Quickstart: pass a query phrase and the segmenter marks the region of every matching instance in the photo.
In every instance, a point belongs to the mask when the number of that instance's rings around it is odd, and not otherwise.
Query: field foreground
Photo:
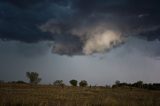
[[[91,88],[71,87],[57,87],[50,85],[39,85],[35,86],[24,84],[1,84],[0,87],[0,106],[160,106],[160,91],[154,91],[141,89],[122,87],[124,88],[113,88],[115,89],[107,88],[101,88],[95,87]]]

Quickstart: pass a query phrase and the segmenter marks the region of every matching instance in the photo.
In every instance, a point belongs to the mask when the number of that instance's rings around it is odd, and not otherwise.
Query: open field
[[[145,89],[130,88],[124,87],[126,88],[113,88],[115,89],[107,88],[96,88],[68,87],[57,87],[50,85],[39,85],[35,86],[24,84],[1,84],[0,87],[0,106],[160,106],[160,91],[144,90]]]

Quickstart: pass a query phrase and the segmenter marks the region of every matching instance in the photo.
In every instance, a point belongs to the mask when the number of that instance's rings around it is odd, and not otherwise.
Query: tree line
[[[30,83],[33,84],[37,84],[43,79],[40,78],[38,73],[36,72],[26,72],[26,77],[28,78]],[[64,80],[56,80],[53,84],[53,85],[58,86],[65,86],[64,82],[62,81]],[[86,87],[88,85],[87,81],[83,80],[79,82],[79,86]],[[77,86],[78,85],[78,81],[73,79],[74,80],[70,80],[70,84],[73,86]]]
[[[138,81],[134,83],[126,83],[122,82],[122,84],[120,81],[116,81],[114,85],[112,85],[112,88],[121,87],[127,87],[134,88],[132,87],[139,88],[140,88],[152,90],[160,90],[160,83],[145,83],[142,81]]]
[[[108,88],[112,88],[123,87],[128,87],[132,89],[133,87],[136,88],[140,88],[152,90],[160,90],[160,83],[143,83],[143,81],[138,81],[134,83],[126,83],[122,82],[121,84],[121,82],[117,80],[111,87],[107,85],[104,87]],[[37,85],[35,84],[41,83],[39,82],[43,79],[40,78],[38,73],[36,72],[26,72],[26,76],[29,80],[29,83],[32,84]],[[87,87],[88,86],[88,82],[85,80],[81,80],[78,84],[78,81],[74,79],[70,80],[69,82],[71,85],[76,87],[79,83],[79,86],[83,87]],[[55,86],[59,86],[63,87],[65,86],[65,82],[64,84],[63,80],[57,80],[53,82],[54,87]],[[22,81],[13,81],[11,82],[7,82],[10,83],[23,84],[27,84],[26,82]],[[0,83],[4,83],[4,81],[0,80]],[[92,87],[91,85],[88,87]]]
[[[39,82],[40,84],[40,80],[41,82],[42,78],[40,78],[38,73],[36,72],[26,72],[26,76],[28,79],[30,84],[37,85]],[[81,80],[78,84],[78,81],[73,79],[74,80],[71,80],[69,81],[72,86],[78,86],[79,83],[79,86],[84,87],[88,86],[88,84],[86,80]],[[53,82],[53,85],[56,86],[61,86],[62,87],[66,85],[64,84],[63,80],[57,80]],[[27,82],[21,81],[12,81],[7,83],[20,84],[27,84]],[[2,80],[0,80],[0,83],[6,83]]]

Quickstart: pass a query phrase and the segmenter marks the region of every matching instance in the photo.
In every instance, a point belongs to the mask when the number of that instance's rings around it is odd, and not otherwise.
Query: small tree
[[[77,86],[78,81],[73,79],[74,80],[70,80],[70,84],[73,86]]]
[[[88,85],[87,81],[83,80],[79,82],[79,86],[84,87],[86,87]]]
[[[137,81],[137,82],[132,85],[139,88],[143,88],[143,81]]]
[[[117,79],[115,82],[115,86],[116,84],[118,86],[120,83],[119,79],[118,81]]]
[[[63,80],[57,80],[52,84],[55,86],[62,86],[62,88],[65,84],[64,85]]]
[[[39,78],[39,74],[36,72],[26,72],[26,76],[30,81],[31,84],[38,84],[41,80],[41,78]]]

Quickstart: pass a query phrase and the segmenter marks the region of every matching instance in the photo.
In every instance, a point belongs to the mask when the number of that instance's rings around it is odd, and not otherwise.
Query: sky
[[[67,85],[70,79],[86,80],[93,85],[101,85],[112,84],[117,80],[130,83],[141,80],[147,83],[159,82],[160,68],[160,13],[159,0],[85,0],[0,0],[0,80],[9,81],[21,80],[28,81],[25,74],[26,72],[31,71],[39,73],[43,83],[47,84],[52,83],[56,80],[63,80]]]

